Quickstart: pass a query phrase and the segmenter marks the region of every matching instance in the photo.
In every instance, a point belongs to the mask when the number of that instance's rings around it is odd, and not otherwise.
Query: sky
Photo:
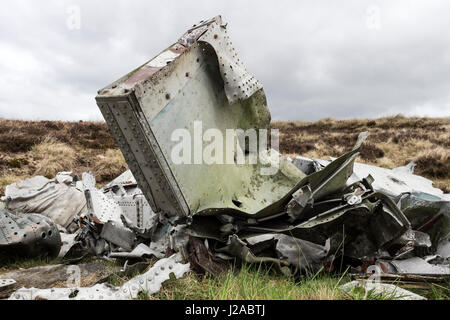
[[[273,120],[316,120],[329,117],[341,119],[354,118],[374,118],[391,115],[443,117],[450,116],[450,1],[441,0],[413,1],[318,0],[314,1],[210,0],[183,1],[93,0],[86,1],[66,0],[22,1],[3,1],[0,13],[0,118],[40,120],[103,120],[94,99],[97,91],[139,66],[173,43],[193,24],[220,15],[228,24],[227,31],[248,71],[263,84]]]

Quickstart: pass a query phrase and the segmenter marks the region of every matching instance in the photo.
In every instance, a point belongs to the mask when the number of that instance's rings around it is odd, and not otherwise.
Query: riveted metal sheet
[[[97,102],[139,185],[155,212],[161,211],[173,216],[191,216],[195,214],[214,214],[224,211],[241,211],[247,214],[255,214],[288,193],[305,174],[284,160],[274,175],[260,175],[260,169],[266,165],[272,166],[271,162],[243,165],[224,159],[214,165],[189,163],[175,164],[172,160],[172,153],[177,142],[171,139],[175,129],[186,129],[190,135],[195,134],[193,123],[200,120],[204,125],[204,129],[218,129],[225,137],[227,130],[269,129],[270,115],[262,86],[248,74],[232,46],[221,18],[217,17],[191,29],[176,43],[139,68],[98,92]],[[136,76],[142,68],[161,68],[154,72],[146,73],[146,77]],[[235,154],[247,151],[237,144]],[[203,140],[203,148],[209,144]]]
[[[227,33],[226,27],[219,21],[210,25],[208,29],[198,40],[199,41],[207,43],[213,47],[217,55],[219,66],[224,82],[224,87],[228,101],[233,104],[238,101],[247,99],[263,87],[259,81],[249,74],[245,66],[238,56],[238,55]]]
[[[189,215],[189,210],[180,191],[179,191],[176,183],[172,176],[165,159],[161,153],[158,145],[150,128],[146,123],[146,120],[139,111],[139,107],[130,93],[130,95],[116,98],[108,98],[104,99],[97,97],[97,101],[101,111],[110,128],[112,133],[124,156],[138,184],[152,208],[156,213],[162,211],[167,214],[173,216],[184,216]]]
[[[0,255],[16,255],[26,257],[34,257],[43,254],[49,254],[53,256],[57,256],[61,247],[61,238],[57,226],[51,219],[39,214],[14,214],[8,211],[0,210]]]

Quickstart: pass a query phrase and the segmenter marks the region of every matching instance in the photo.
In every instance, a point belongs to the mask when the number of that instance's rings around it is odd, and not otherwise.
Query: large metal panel
[[[262,85],[248,73],[238,56],[227,34],[226,27],[219,16],[189,30],[173,45],[145,64],[109,86],[99,91],[97,102],[138,183],[155,212],[163,212],[171,216],[191,216],[195,214],[209,214],[228,213],[253,215],[287,195],[305,175],[298,169],[277,153],[266,148],[256,150],[239,140],[234,130],[256,129],[260,140],[258,129],[268,130],[270,121],[270,115]],[[204,139],[203,134],[212,129],[219,131],[224,140],[228,138],[229,130],[234,134],[229,141],[235,150],[229,150],[230,145],[223,141],[222,159],[216,163],[206,163],[201,152],[194,145],[199,131],[200,150],[205,150],[211,142]],[[172,152],[179,142],[172,135],[176,129],[184,129],[193,140],[191,147],[191,163],[176,163],[172,158]],[[269,175],[260,174],[264,167],[276,167],[274,173]],[[270,161],[268,154],[275,155],[275,163]],[[244,163],[235,159],[242,154]],[[257,158],[257,162],[250,162],[250,158]],[[265,159],[261,161],[261,151]]]

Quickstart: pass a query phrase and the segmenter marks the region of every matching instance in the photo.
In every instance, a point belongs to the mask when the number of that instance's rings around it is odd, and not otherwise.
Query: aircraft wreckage
[[[175,43],[145,64],[98,92],[97,103],[130,169],[102,189],[98,190],[92,173],[84,173],[81,181],[71,173],[59,173],[55,179],[36,177],[8,186],[4,198],[5,210],[0,211],[0,254],[36,255],[44,253],[62,256],[76,249],[114,259],[160,258],[161,270],[157,265],[122,288],[97,285],[91,288],[77,288],[78,295],[67,289],[19,289],[9,299],[28,299],[36,296],[61,299],[105,298],[118,299],[133,297],[148,284],[153,285],[151,292],[155,292],[172,271],[179,277],[190,269],[217,274],[225,261],[236,258],[251,263],[271,263],[282,273],[298,275],[323,269],[331,271],[335,260],[344,261],[355,272],[366,272],[368,265],[377,266],[383,273],[450,275],[450,196],[432,186],[431,181],[413,174],[413,164],[392,170],[354,163],[368,133],[362,132],[351,151],[331,161],[298,157],[292,161],[270,147],[255,148],[241,135],[228,133],[256,131],[257,146],[264,146],[274,137],[269,133],[270,116],[263,87],[246,69],[236,52],[227,33],[227,26],[219,16],[192,27]],[[222,135],[234,151],[214,149],[215,161],[200,161],[204,150],[211,149],[211,137]],[[176,131],[195,137],[181,157],[185,162],[174,156],[174,150],[179,150],[180,140],[173,138]],[[203,138],[208,131],[213,133],[208,140]]]

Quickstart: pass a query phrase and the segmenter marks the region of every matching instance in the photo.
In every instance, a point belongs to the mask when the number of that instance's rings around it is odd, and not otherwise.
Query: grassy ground
[[[278,273],[268,266],[245,264],[237,267],[233,267],[222,275],[215,277],[190,273],[179,279],[172,278],[164,283],[159,293],[151,296],[144,292],[140,293],[138,300],[393,300],[402,296],[394,294],[377,294],[373,292],[365,292],[361,289],[355,289],[350,292],[344,292],[338,287],[352,280],[349,274],[329,274],[320,272],[300,279],[289,278]],[[418,287],[403,286],[399,283],[393,283],[432,300],[450,300],[450,283],[444,284],[422,284]],[[36,258],[5,262],[3,260],[0,264],[5,263],[0,269],[0,274],[9,271],[21,268],[28,268],[52,264],[64,263],[62,259]],[[120,286],[138,274],[127,276],[121,276],[115,271],[111,271],[112,273],[107,282],[114,286]],[[109,262],[91,258],[83,259],[82,263],[100,263],[116,270],[120,266],[120,262]],[[96,284],[88,279],[82,279],[83,286],[90,286]],[[59,282],[51,287],[64,287],[66,282]],[[150,262],[149,269],[156,260]]]
[[[338,156],[351,149],[359,132],[369,130],[371,134],[361,153],[358,161],[390,168],[404,165],[410,161],[417,162],[416,172],[435,181],[437,187],[450,193],[450,118],[408,118],[398,116],[371,120],[365,119],[340,121],[331,119],[326,119],[315,122],[273,122],[272,127],[280,130],[280,152],[293,157],[297,155],[325,159],[329,156]],[[127,169],[127,165],[109,133],[106,124],[99,122],[49,122],[17,121],[0,119],[0,196],[7,184],[40,174],[52,178],[57,171],[72,171],[80,175],[84,171],[93,170],[100,185],[108,182]],[[150,296],[143,294],[140,299],[393,299],[389,296],[365,295],[358,290],[348,295],[337,288],[349,280],[349,276],[329,275],[320,274],[298,281],[279,276],[266,268],[250,266],[230,270],[220,277],[214,278],[190,274],[182,279],[168,281],[158,295]],[[60,262],[43,258],[6,263],[0,262],[0,273],[20,267],[24,268],[51,263]],[[431,299],[450,299],[448,288],[430,285],[428,290],[412,289]],[[116,276],[115,285],[121,284],[125,279]]]

